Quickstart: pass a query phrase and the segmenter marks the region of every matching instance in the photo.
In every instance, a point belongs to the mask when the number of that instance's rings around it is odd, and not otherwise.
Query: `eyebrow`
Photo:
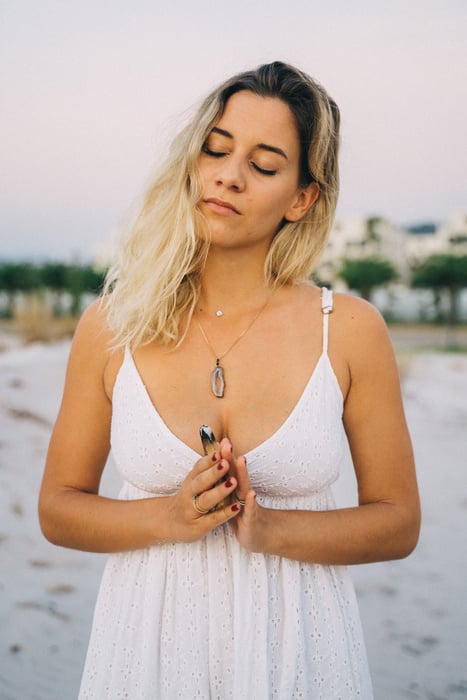
[[[257,148],[278,154],[287,160],[289,160],[285,152],[281,149],[277,147],[262,143],[260,143],[256,145],[256,149]],[[233,135],[229,132],[223,129],[217,127],[213,127],[210,133],[216,133],[231,139],[234,139]]]

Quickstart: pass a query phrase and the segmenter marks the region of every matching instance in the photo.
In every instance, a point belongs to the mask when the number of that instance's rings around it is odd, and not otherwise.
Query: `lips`
[[[209,205],[212,210],[221,213],[227,213],[232,212],[236,214],[240,214],[240,212],[230,203],[226,201],[216,198],[208,198],[204,200],[205,204]]]

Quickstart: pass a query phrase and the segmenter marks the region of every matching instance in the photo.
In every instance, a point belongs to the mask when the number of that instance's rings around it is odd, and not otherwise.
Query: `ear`
[[[299,220],[304,216],[317,200],[319,196],[320,190],[318,183],[312,182],[305,188],[300,188],[297,193],[296,197],[290,208],[287,211],[284,216],[285,219],[290,222],[295,222]]]

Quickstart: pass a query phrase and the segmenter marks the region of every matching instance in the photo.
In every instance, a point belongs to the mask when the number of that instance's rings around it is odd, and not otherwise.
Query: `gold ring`
[[[194,508],[198,513],[203,515],[209,513],[209,509],[205,510],[201,508],[198,501],[199,497],[199,495],[197,495],[192,497],[193,506]]]
[[[235,494],[235,499],[239,505],[241,505],[243,507],[246,505],[246,501],[239,498],[237,494]]]

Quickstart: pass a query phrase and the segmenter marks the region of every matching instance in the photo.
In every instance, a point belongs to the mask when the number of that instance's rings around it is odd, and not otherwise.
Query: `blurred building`
[[[423,260],[430,255],[440,253],[452,253],[462,255],[467,254],[467,213],[457,213],[449,218],[448,221],[439,225],[429,224],[407,228],[406,244],[407,252],[407,257],[412,264]]]
[[[398,273],[398,280],[376,290],[373,301],[388,318],[407,319],[432,319],[435,315],[432,290],[415,290],[410,288],[411,268],[434,253],[446,253],[467,255],[467,213],[457,213],[441,224],[430,222],[404,227],[395,224],[384,218],[378,217],[356,217],[337,220],[333,226],[326,249],[317,268],[315,277],[321,283],[330,286],[338,291],[346,291],[346,284],[339,278],[338,274],[344,259],[378,258],[390,262]],[[467,290],[462,294],[461,303],[463,315],[467,316]]]
[[[452,253],[462,255],[467,254],[467,213],[457,213],[442,224],[431,222],[405,227],[400,226],[380,217],[356,217],[337,220],[333,226],[326,249],[321,259],[317,272],[319,279],[336,287],[343,287],[337,274],[344,259],[357,259],[373,257],[389,261],[399,273],[399,283],[405,285],[409,284],[411,267],[434,253]]]
[[[337,220],[333,226],[327,246],[319,265],[318,277],[336,288],[343,286],[338,277],[338,272],[344,259],[378,258],[391,262],[399,274],[401,280],[408,280],[409,269],[406,246],[407,232],[402,228],[381,217],[356,217]]]

